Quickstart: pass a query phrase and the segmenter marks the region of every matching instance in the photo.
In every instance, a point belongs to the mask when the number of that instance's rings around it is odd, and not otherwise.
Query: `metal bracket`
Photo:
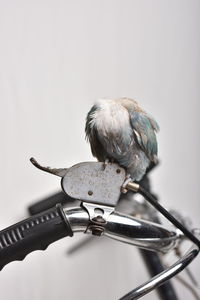
[[[88,203],[83,202],[82,205],[87,211],[89,215],[90,222],[86,230],[86,233],[88,230],[92,232],[93,235],[100,236],[102,235],[105,229],[104,226],[106,225],[107,221],[107,220],[110,215],[114,210],[114,207],[99,205]]]

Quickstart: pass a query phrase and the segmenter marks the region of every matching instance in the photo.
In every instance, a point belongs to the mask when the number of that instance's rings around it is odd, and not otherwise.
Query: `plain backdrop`
[[[60,182],[58,178],[35,169],[29,162],[29,158],[33,156],[45,165],[56,167],[67,167],[79,162],[94,160],[85,139],[84,130],[85,116],[95,99],[103,97],[118,97],[125,96],[137,99],[142,106],[157,119],[161,129],[158,136],[160,165],[152,174],[154,192],[159,195],[163,205],[176,209],[191,219],[195,227],[200,226],[199,215],[200,203],[199,197],[200,139],[199,130],[200,90],[199,86],[200,72],[200,0],[194,0],[72,0],[0,0],[0,141],[0,225],[2,229],[26,217],[28,205],[60,188]],[[1,299],[14,300],[117,299],[149,277],[136,248],[103,238],[71,256],[67,256],[66,251],[84,237],[78,234],[74,239],[67,238],[53,244],[44,252],[38,251],[31,254],[22,262],[14,262],[6,266],[0,274]],[[181,299],[193,299],[191,294],[175,279],[173,280]],[[200,279],[199,257],[190,266],[199,281]],[[156,299],[156,293],[151,293],[143,299]]]

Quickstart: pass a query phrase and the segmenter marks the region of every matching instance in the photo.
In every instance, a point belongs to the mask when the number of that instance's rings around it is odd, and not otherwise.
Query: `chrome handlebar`
[[[126,243],[134,245],[138,247],[143,248],[154,251],[159,251],[165,253],[174,248],[182,237],[180,230],[174,231],[170,231],[164,227],[158,224],[140,219],[125,215],[118,212],[112,212],[108,217],[104,226],[104,230],[103,235],[116,240]],[[84,208],[80,207],[73,208],[63,208],[65,214],[69,222],[73,232],[87,232],[90,220],[88,212]]]
[[[158,224],[129,216],[118,212],[112,212],[108,217],[104,226],[104,230],[103,235],[116,240],[137,246],[137,247],[155,251],[159,251],[165,253],[177,246],[177,245],[184,236],[180,230],[171,231]],[[193,245],[189,251],[180,259],[170,267],[156,276],[152,278],[129,293],[121,298],[120,300],[138,299],[159,286],[180,272],[189,265],[198,254],[199,252],[197,245]],[[85,208],[79,207],[75,207],[73,208],[64,208],[63,210],[73,232],[88,232],[90,221],[90,217]]]

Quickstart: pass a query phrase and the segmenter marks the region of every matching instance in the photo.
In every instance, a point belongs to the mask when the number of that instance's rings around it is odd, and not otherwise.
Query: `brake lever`
[[[30,160],[34,166],[39,169],[57,176],[61,177],[61,186],[64,193],[73,198],[83,201],[87,203],[94,203],[107,206],[114,207],[116,206],[120,197],[121,193],[121,188],[125,180],[126,174],[124,169],[117,164],[113,163],[109,163],[106,165],[102,162],[87,162],[79,163],[69,168],[55,168],[45,167],[41,165],[32,157]]]

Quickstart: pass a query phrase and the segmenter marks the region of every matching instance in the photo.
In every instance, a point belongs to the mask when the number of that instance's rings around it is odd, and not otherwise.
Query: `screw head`
[[[103,228],[95,226],[93,227],[94,226],[91,227],[92,235],[99,236],[101,236],[104,230]]]

